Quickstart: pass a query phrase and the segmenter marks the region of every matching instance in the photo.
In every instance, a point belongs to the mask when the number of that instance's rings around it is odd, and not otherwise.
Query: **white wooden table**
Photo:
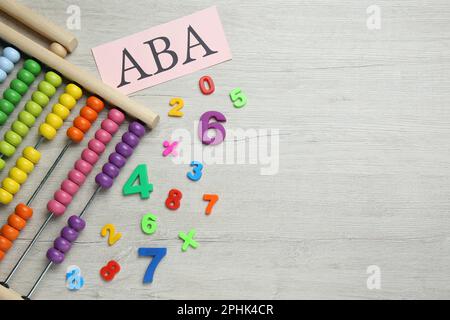
[[[217,4],[233,55],[233,61],[133,94],[133,98],[155,109],[162,117],[160,125],[145,138],[112,189],[98,196],[86,216],[88,225],[63,264],[52,269],[35,295],[35,299],[196,299],[413,298],[450,298],[450,165],[450,4],[447,0],[419,1],[304,0],[276,1],[128,1],[42,1],[22,0],[28,5],[61,25],[66,25],[68,5],[75,4],[81,8],[81,30],[74,30],[81,46],[67,59],[95,73],[96,69],[90,48]],[[185,177],[190,166],[178,165],[161,156],[162,144],[175,129],[187,129],[196,138],[194,123],[205,110],[218,110],[228,115],[228,129],[279,129],[279,172],[274,175],[260,175],[260,165],[208,165],[201,180],[195,184]],[[0,277],[4,278],[45,217],[45,205],[86,144],[71,149],[34,203],[35,216],[0,266]],[[46,262],[45,253],[66,221],[63,217],[50,225],[11,284],[18,292],[26,293]],[[66,141],[61,133],[54,143],[42,145],[44,159],[13,203],[1,208],[0,223],[4,222],[16,204],[30,195]],[[134,168],[141,163],[147,164],[154,191],[149,200],[122,196],[121,189]],[[153,284],[143,285],[142,279],[150,259],[137,256],[138,247],[167,247],[169,253],[158,267]],[[80,266],[86,282],[82,290],[70,293],[64,282],[66,267],[73,264]],[[182,253],[178,232],[196,228],[200,248]],[[123,269],[113,282],[105,283],[99,276],[99,270],[109,259],[116,259]],[[150,211],[159,217],[158,231],[151,237],[140,231],[140,218]],[[381,30],[369,30],[366,25],[367,6],[378,4],[382,11]],[[168,190],[175,187],[183,191],[182,207],[173,213],[163,206]],[[169,98],[180,95],[186,102],[184,118],[167,118]],[[249,96],[249,105],[239,110],[232,108],[228,92],[237,85]],[[113,223],[124,237],[110,248],[99,231],[107,223]],[[94,188],[93,174],[67,214],[74,214],[81,210]],[[218,90],[207,98],[198,91],[197,82],[203,74],[211,74]],[[373,264],[381,269],[381,289],[368,290],[366,269]],[[221,197],[211,216],[204,216],[203,193],[217,193]],[[23,143],[31,144],[37,139],[35,129]]]

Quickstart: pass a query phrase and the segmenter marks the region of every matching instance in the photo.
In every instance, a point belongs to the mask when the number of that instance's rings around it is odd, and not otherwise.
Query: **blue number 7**
[[[167,248],[139,248],[138,251],[138,255],[141,256],[149,256],[154,257],[148,267],[146,271],[144,276],[143,283],[151,283],[153,280],[153,276],[156,269],[158,265],[163,258],[167,253]]]

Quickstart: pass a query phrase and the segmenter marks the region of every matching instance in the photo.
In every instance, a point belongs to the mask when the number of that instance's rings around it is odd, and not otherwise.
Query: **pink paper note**
[[[95,60],[102,79],[106,83],[125,94],[129,94],[155,85],[214,65],[231,59],[232,57],[218,13],[217,8],[214,6],[196,13],[102,45],[92,49]]]

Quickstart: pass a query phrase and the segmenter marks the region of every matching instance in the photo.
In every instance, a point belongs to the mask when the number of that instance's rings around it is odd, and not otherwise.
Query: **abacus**
[[[0,21],[0,38],[8,44],[2,51],[0,58],[0,83],[5,82],[11,75],[24,54],[28,56],[0,100],[0,125],[6,125],[9,117],[15,109],[20,107],[24,95],[28,92],[45,68],[44,80],[39,82],[29,101],[26,102],[0,142],[0,171],[7,167],[8,160],[19,148],[23,140],[30,132],[46,106],[50,104],[56,95],[57,88],[62,86],[65,79],[70,79],[63,92],[38,128],[38,138],[34,145],[26,146],[2,183],[0,189],[0,204],[8,204],[13,200],[28,177],[38,164],[41,157],[39,147],[43,142],[53,140],[62,126],[86,91],[92,94],[86,101],[86,105],[80,109],[79,115],[73,120],[73,124],[67,131],[67,142],[30,197],[25,203],[19,203],[0,230],[0,262],[33,215],[32,203],[72,144],[82,142],[86,134],[94,124],[99,114],[105,108],[105,102],[117,107],[112,107],[96,132],[54,195],[47,205],[48,213],[47,217],[5,280],[0,283],[0,299],[29,299],[53,264],[60,264],[85,226],[85,222],[82,218],[89,206],[101,189],[109,189],[146,132],[146,125],[150,130],[158,124],[159,116],[147,108],[135,102],[64,59],[65,56],[76,48],[77,40],[72,34],[56,26],[30,9],[11,0],[0,0],[0,10],[37,32],[51,42],[48,50]],[[129,124],[128,129],[95,178],[97,188],[80,214],[71,216],[68,223],[47,253],[49,262],[26,296],[22,296],[10,288],[9,283],[42,233],[52,219],[63,215],[105,150],[114,135],[125,120],[125,113],[136,119]]]

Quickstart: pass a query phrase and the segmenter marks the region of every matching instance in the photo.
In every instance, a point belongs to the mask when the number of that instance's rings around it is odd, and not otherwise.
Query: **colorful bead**
[[[76,161],[74,167],[85,175],[87,175],[92,171],[93,167],[91,164],[86,161],[82,159],[80,159]]]
[[[56,264],[59,264],[63,262],[65,257],[64,253],[52,247],[47,252],[46,257],[52,262]]]
[[[117,109],[112,109],[108,114],[108,119],[112,120],[113,121],[117,124],[122,124],[125,119],[125,116],[123,112],[122,112]]]
[[[30,146],[27,146],[23,151],[23,156],[34,164],[37,164],[39,161],[41,157],[41,153],[37,150],[34,148]]]
[[[80,111],[80,116],[84,118],[90,122],[95,122],[98,116],[98,114],[96,111],[91,108],[87,106],[84,106]]]
[[[40,64],[35,61],[31,59],[27,59],[24,63],[24,69],[25,69],[34,75],[35,77],[39,75],[41,71],[42,70]]]
[[[52,71],[48,71],[45,76],[45,80],[56,88],[60,86],[62,83],[62,79],[59,75]]]
[[[71,247],[71,242],[68,241],[62,237],[58,237],[54,242],[54,248],[63,253],[65,253],[69,251]]]
[[[78,116],[73,122],[74,126],[81,130],[81,131],[85,133],[90,129],[91,125],[91,123],[86,119],[80,116]]]
[[[61,104],[57,103],[53,106],[52,112],[53,111],[54,115],[55,114],[63,120],[66,120],[67,118],[70,114],[70,110]]]
[[[75,215],[72,215],[68,220],[68,225],[72,228],[78,232],[80,232],[84,229],[86,225],[85,221],[81,218]]]
[[[8,217],[8,221],[7,219],[9,225],[20,231],[26,226],[26,220],[20,217],[20,216],[16,214],[12,214]]]
[[[0,203],[4,204],[8,204],[9,203],[13,200],[13,195],[2,188],[0,188]]]
[[[95,179],[96,183],[103,188],[107,189],[113,186],[113,179],[104,173],[102,172],[97,175]]]
[[[5,73],[9,74],[14,68],[14,64],[10,60],[3,56],[1,56],[0,59],[0,69],[4,71]]]
[[[46,96],[50,97],[54,96],[56,92],[56,88],[50,83],[46,81],[41,81],[38,86],[38,90],[46,95]]]
[[[20,52],[15,49],[11,47],[5,47],[3,51],[3,56],[15,64],[19,61],[21,57]]]
[[[84,149],[82,153],[81,158],[86,161],[92,165],[95,165],[99,158],[99,157],[96,153],[89,149]],[[1,152],[1,148],[0,150]]]
[[[77,101],[76,101],[74,97],[69,94],[65,93],[63,93],[59,98],[59,103],[63,105],[69,109],[71,110],[76,104]]]
[[[82,97],[83,93],[81,89],[76,85],[72,83],[70,84],[68,84],[65,89],[65,92],[71,96],[76,100],[78,100]]]
[[[42,108],[40,105],[35,102],[31,100],[27,102],[25,106],[25,110],[27,111],[35,117],[37,117],[41,115],[43,109]]]
[[[80,186],[83,185],[86,179],[86,176],[79,171],[75,169],[73,169],[69,172],[68,177],[69,179]]]
[[[131,147],[134,148],[139,144],[139,137],[134,134],[135,133],[130,132],[126,132],[122,137],[122,141]]]
[[[15,120],[10,128],[22,137],[24,137],[28,134],[29,130],[29,127],[27,126],[22,122],[18,120]]]
[[[4,112],[7,115],[11,114],[14,109],[14,105],[12,103],[5,99],[0,99],[0,111]]]
[[[9,177],[16,181],[20,184],[22,184],[26,181],[28,176],[27,173],[20,169],[16,167],[14,167],[10,169],[9,173]]]
[[[34,164],[29,160],[23,157],[19,157],[17,161],[16,162],[16,167],[21,170],[28,174],[32,172],[34,169]]]
[[[16,206],[15,210],[15,214],[17,215],[26,221],[32,217],[33,213],[33,209],[22,203],[20,203]]]
[[[124,157],[127,158],[131,156],[133,152],[133,148],[132,148],[127,144],[123,142],[119,142],[116,146],[115,151]]]
[[[134,121],[129,124],[128,130],[133,133],[140,138],[144,136],[146,131],[145,127],[143,125],[136,121]]]
[[[61,185],[61,189],[73,196],[78,192],[79,188],[79,186],[75,183],[68,179],[67,179],[63,181]]]
[[[93,109],[94,110],[98,113],[100,113],[104,108],[104,104],[102,100],[94,96],[90,96],[86,101],[86,105]]]
[[[98,129],[95,134],[95,138],[101,142],[106,145],[107,144],[111,141],[112,137],[112,136],[110,133],[103,129]]]
[[[23,82],[29,86],[35,81],[35,77],[32,73],[27,70],[23,68],[23,69],[20,70],[17,75],[17,79],[21,80]]]
[[[33,101],[38,104],[42,107],[44,107],[48,105],[49,101],[49,97],[43,93],[39,91],[34,91],[32,95],[32,101]]]
[[[5,237],[4,236],[0,236],[0,251],[7,252],[12,246],[12,242]]]
[[[5,124],[8,118],[8,115],[5,113],[1,111],[0,112],[0,125],[1,125]]]
[[[8,157],[11,157],[14,153],[16,148],[7,142],[5,141],[1,141],[0,144],[0,153]]]
[[[110,177],[114,179],[115,178],[119,175],[120,171],[120,169],[114,165],[108,162],[109,163],[104,164],[104,165],[102,168],[102,172],[109,176]]]
[[[47,123],[51,126],[57,130],[63,125],[63,119],[60,118],[60,117],[53,113],[49,113],[46,117],[46,123]]]
[[[73,142],[78,143],[82,141],[84,137],[84,133],[79,129],[77,127],[71,126],[67,131],[67,135]]]
[[[48,211],[52,213],[57,216],[61,216],[65,212],[66,208],[66,206],[65,206],[59,202],[53,199],[48,202],[47,207]]]
[[[0,230],[1,235],[3,236],[12,242],[17,239],[18,235],[19,237],[20,232],[16,229],[7,224],[5,224]]]
[[[22,141],[22,137],[13,131],[11,130],[9,130],[5,133],[4,137],[5,141],[9,143],[11,145],[15,147],[17,147]]]
[[[34,125],[36,119],[34,115],[29,112],[25,110],[23,110],[19,113],[18,117],[19,121],[25,124],[26,126],[31,127]]]
[[[44,137],[48,140],[53,140],[57,133],[56,129],[46,123],[42,123],[39,128],[39,131],[40,135]]]
[[[110,119],[104,119],[101,124],[101,128],[113,135],[114,134],[118,131],[119,127],[119,125]]]
[[[70,204],[72,200],[72,196],[68,193],[60,189],[54,193],[54,199],[60,203],[64,205],[66,205]]]
[[[22,96],[28,91],[28,85],[19,79],[13,79],[10,84],[10,88],[18,93]]]
[[[67,240],[71,242],[73,242],[77,239],[78,235],[78,232],[74,229],[70,227],[67,226],[63,228],[61,232],[61,236]]]
[[[10,88],[9,88],[5,90],[2,97],[10,102],[15,106],[19,103],[22,97],[19,93],[14,90]]]
[[[103,153],[104,152],[106,147],[103,143],[96,139],[91,139],[88,144],[89,149],[93,151],[99,155]]]
[[[127,160],[121,155],[115,152],[109,156],[109,162],[115,165],[116,167],[121,168],[125,165]]]
[[[14,180],[9,177],[6,177],[2,182],[2,188],[13,195],[17,193],[20,189],[20,184],[18,183]]]

